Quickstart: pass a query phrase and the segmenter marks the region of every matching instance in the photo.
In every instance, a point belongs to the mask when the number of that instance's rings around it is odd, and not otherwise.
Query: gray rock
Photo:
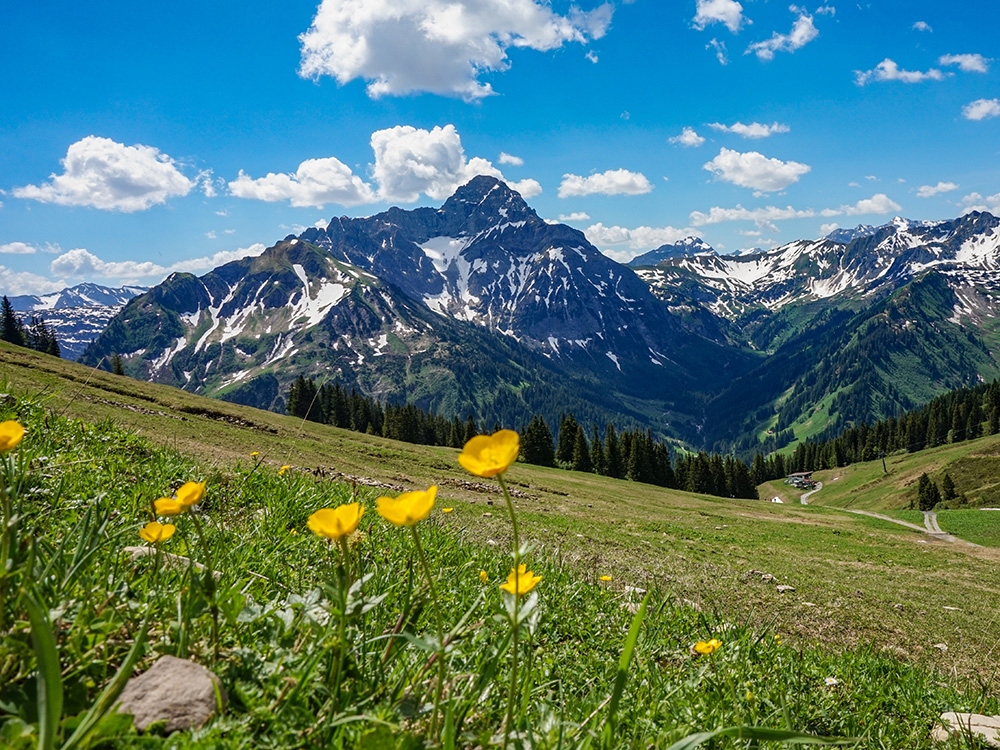
[[[793,592],[795,591],[795,587],[788,585],[777,585],[776,589],[778,593]]]
[[[932,739],[938,742],[947,742],[953,734],[965,735],[969,734],[980,735],[990,746],[1000,748],[1000,716],[987,716],[978,714],[947,712],[941,715],[939,724],[935,725],[932,731]]]
[[[143,731],[153,723],[164,722],[166,733],[202,726],[217,711],[223,711],[229,699],[218,677],[208,669],[194,662],[167,655],[161,657],[142,675],[129,679],[119,699],[118,712],[132,714],[137,729]]]

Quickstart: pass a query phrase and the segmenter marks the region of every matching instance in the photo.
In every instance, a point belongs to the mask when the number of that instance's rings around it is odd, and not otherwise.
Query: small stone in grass
[[[947,742],[951,737],[952,732],[963,736],[969,734],[982,736],[985,742],[993,747],[1000,748],[1000,716],[988,716],[979,714],[947,712],[941,715],[939,724],[935,725],[931,735],[932,739],[938,742]]]
[[[224,710],[227,700],[227,695],[218,677],[208,669],[194,662],[167,655],[161,657],[143,674],[129,679],[119,699],[118,712],[132,714],[136,728],[142,731],[154,723],[163,723],[166,733],[199,727],[207,722],[216,711]]]

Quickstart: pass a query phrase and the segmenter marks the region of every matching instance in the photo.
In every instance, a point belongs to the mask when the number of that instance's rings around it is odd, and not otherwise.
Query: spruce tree
[[[953,481],[949,474],[945,473],[942,480],[941,491],[941,499],[946,502],[956,499],[958,495]]]
[[[111,372],[116,375],[124,376],[126,374],[124,368],[122,359],[119,354],[116,353],[112,355],[110,362]]]
[[[8,342],[20,346],[25,346],[26,343],[23,325],[15,313],[8,297],[4,295],[0,304],[0,340]]]
[[[606,429],[604,444],[605,464],[605,475],[615,478],[623,478],[623,462],[618,439],[613,424],[609,422]]]
[[[592,472],[592,463],[589,449],[583,428],[578,425],[572,457],[572,469],[575,471],[588,472]]]
[[[474,437],[479,434],[479,430],[471,413],[470,413],[467,418],[465,426],[463,445]]]
[[[572,414],[567,415],[562,415],[560,423],[557,446],[555,456],[557,463],[562,464],[572,464],[578,426]]]
[[[551,432],[541,416],[535,415],[524,432],[521,442],[521,454],[525,462],[537,465],[550,467],[555,465],[555,456]]]

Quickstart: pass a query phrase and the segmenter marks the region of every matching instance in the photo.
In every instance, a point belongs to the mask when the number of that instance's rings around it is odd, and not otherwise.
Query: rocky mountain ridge
[[[606,258],[576,229],[543,221],[516,192],[494,178],[478,176],[438,208],[390,209],[366,218],[335,217],[327,226],[288,236],[258,257],[232,262],[199,278],[179,273],[129,303],[83,358],[90,363],[120,353],[130,374],[245,403],[280,409],[289,382],[300,374],[352,386],[381,399],[409,400],[451,416],[471,413],[515,427],[537,412],[550,417],[567,410],[641,426],[698,446],[745,440],[769,427],[798,429],[818,405],[840,399],[825,420],[877,418],[945,384],[953,387],[999,371],[992,341],[979,341],[996,317],[992,291],[1000,291],[1000,219],[977,212],[946,222],[893,221],[869,234],[864,226],[847,242],[825,239],[796,242],[768,251],[721,257],[696,238],[662,250],[663,260],[633,269]],[[851,396],[863,374],[871,397]],[[900,367],[914,358],[927,364],[922,372]],[[854,352],[843,359],[857,364],[838,368],[837,352]]]

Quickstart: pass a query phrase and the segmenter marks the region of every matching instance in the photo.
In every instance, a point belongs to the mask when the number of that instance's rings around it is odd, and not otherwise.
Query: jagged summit
[[[716,254],[714,249],[698,237],[690,236],[678,242],[666,244],[638,256],[629,261],[628,265],[634,268],[655,265],[666,260],[700,254]]]

